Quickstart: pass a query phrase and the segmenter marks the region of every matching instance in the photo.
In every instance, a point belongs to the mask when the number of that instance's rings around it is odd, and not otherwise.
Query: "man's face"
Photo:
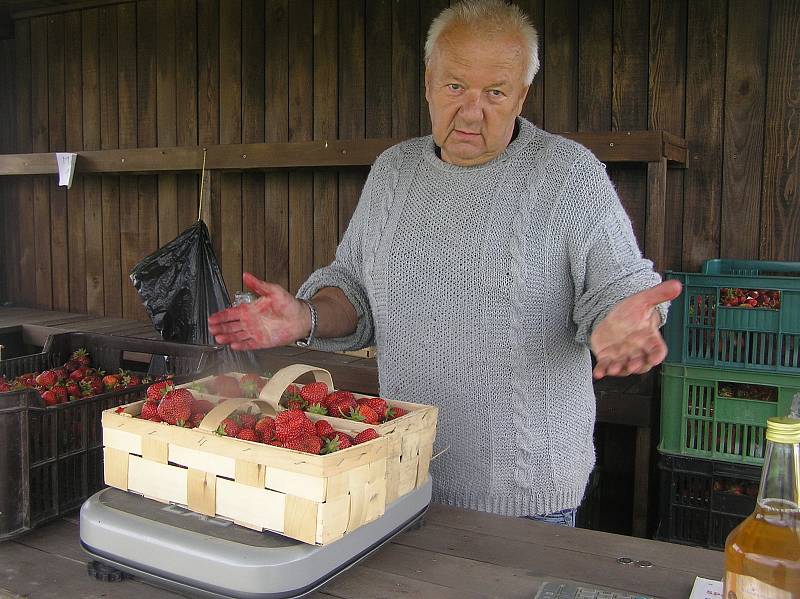
[[[516,117],[520,114],[529,87],[524,82],[527,59],[523,44],[518,37],[502,33],[492,36],[482,35],[472,30],[456,26],[443,31],[437,41],[425,73],[426,96],[429,106],[434,140],[442,150],[442,160],[460,166],[471,166],[488,162],[503,152],[512,138]]]

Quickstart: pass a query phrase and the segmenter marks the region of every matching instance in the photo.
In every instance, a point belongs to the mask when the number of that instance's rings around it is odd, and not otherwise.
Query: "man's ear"
[[[519,116],[521,114],[528,92],[530,88],[530,85],[527,85],[523,90],[517,107],[516,108],[516,116]]]
[[[429,68],[426,66],[424,75],[425,91],[425,97],[427,102],[430,103],[430,87],[431,85],[430,80],[431,76]]]

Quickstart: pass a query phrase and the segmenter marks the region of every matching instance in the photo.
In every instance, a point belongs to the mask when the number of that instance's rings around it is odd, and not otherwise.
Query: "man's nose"
[[[483,105],[481,93],[466,93],[459,111],[463,118],[472,122],[479,121],[483,119]]]

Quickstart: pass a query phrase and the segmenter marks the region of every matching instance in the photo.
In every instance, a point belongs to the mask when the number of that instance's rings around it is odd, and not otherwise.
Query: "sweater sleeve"
[[[574,229],[576,236],[573,240],[570,258],[574,287],[574,301],[573,318],[577,328],[575,338],[578,343],[588,344],[593,328],[601,322],[616,304],[634,294],[656,285],[661,281],[660,275],[654,271],[652,262],[642,256],[629,219],[607,174],[604,165],[591,155],[587,155],[578,161],[579,171],[585,175],[572,189],[576,200],[585,207],[580,212],[589,219]],[[658,306],[662,326],[665,321],[669,302]]]
[[[297,297],[309,299],[324,287],[339,287],[355,309],[358,321],[355,331],[348,336],[336,338],[317,338],[312,341],[312,348],[324,351],[351,351],[374,345],[374,323],[368,295],[363,281],[363,264],[367,234],[372,223],[371,215],[376,212],[375,205],[380,202],[392,171],[391,166],[396,148],[390,148],[379,157],[374,164],[366,181],[356,208],[336,252],[334,261],[329,265],[314,271],[298,290]]]

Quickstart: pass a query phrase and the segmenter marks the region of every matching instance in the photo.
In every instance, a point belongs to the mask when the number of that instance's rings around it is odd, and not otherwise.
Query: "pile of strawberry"
[[[315,454],[327,454],[378,438],[378,433],[373,429],[366,429],[353,437],[341,431],[336,431],[329,422],[322,420],[314,422],[300,409],[290,409],[278,414],[276,418],[260,416],[247,412],[237,412],[222,421],[216,432],[220,435]],[[196,428],[209,411],[215,407],[211,401],[196,398],[188,388],[175,388],[171,381],[162,381],[149,386],[139,418],[189,428]]]
[[[314,382],[300,387],[296,385],[289,385],[282,395],[281,404],[291,409],[297,409],[320,415],[327,415],[375,425],[381,424],[405,415],[408,411],[395,406],[391,406],[383,399],[379,397],[362,397],[356,398],[354,394],[348,391],[338,390],[329,391],[326,382]]]
[[[0,393],[30,389],[38,391],[47,406],[55,405],[112,391],[116,391],[149,382],[146,378],[144,380],[135,374],[121,369],[118,374],[106,374],[101,370],[92,367],[90,357],[85,349],[77,349],[62,366],[43,371],[23,374],[9,380],[0,376]]]
[[[781,293],[777,290],[730,288],[722,288],[720,291],[720,304],[725,307],[760,308],[779,309],[781,305]]]

